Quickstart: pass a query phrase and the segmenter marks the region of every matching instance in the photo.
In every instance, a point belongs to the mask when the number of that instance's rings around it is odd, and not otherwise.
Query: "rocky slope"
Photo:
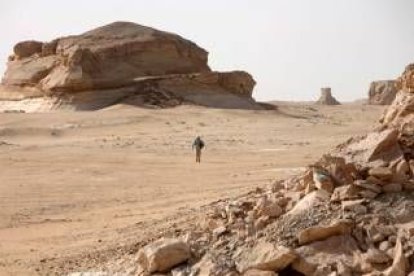
[[[40,102],[53,102],[56,108],[78,109],[85,110],[97,109],[117,103],[122,102],[125,98],[151,94],[149,98],[156,98],[156,102],[162,102],[161,107],[170,106],[183,101],[214,107],[218,102],[223,102],[220,107],[261,108],[252,100],[252,92],[256,82],[248,73],[237,71],[226,73],[212,72],[208,65],[208,53],[197,45],[177,35],[128,22],[116,22],[79,35],[58,38],[50,42],[24,41],[15,45],[14,53],[10,56],[0,90],[0,110],[21,104],[22,110],[27,110],[29,106],[33,106],[32,98],[41,98]],[[157,97],[161,94],[169,94],[172,101],[165,102],[165,96]],[[134,101],[146,105],[146,101]],[[49,108],[46,103],[45,108]]]
[[[413,275],[414,267],[414,169],[413,101],[414,66],[410,65],[398,81],[401,90],[393,104],[386,111],[382,123],[375,131],[359,137],[353,137],[307,168],[305,172],[292,178],[274,183],[269,189],[258,189],[238,198],[221,200],[209,206],[190,228],[181,229],[178,225],[169,235],[143,247],[121,265],[112,265],[109,274],[119,272],[135,275],[310,275],[383,275],[394,276]]]
[[[368,102],[369,104],[378,105],[390,105],[394,100],[398,91],[397,88],[397,82],[394,80],[387,80],[383,81],[375,81],[370,84],[370,86],[368,94]]]

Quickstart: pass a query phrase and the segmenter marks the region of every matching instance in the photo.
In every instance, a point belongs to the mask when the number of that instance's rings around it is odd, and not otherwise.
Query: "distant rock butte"
[[[13,53],[9,58],[0,89],[0,110],[6,108],[10,101],[31,101],[35,98],[54,98],[56,108],[64,106],[75,109],[99,109],[125,100],[129,97],[141,98],[137,101],[128,101],[143,104],[156,105],[167,100],[171,104],[186,102],[209,106],[228,108],[247,108],[258,109],[262,107],[252,99],[252,92],[256,82],[248,72],[236,71],[224,73],[212,72],[208,65],[208,52],[192,42],[174,34],[128,22],[116,22],[78,35],[58,38],[49,42],[27,41],[19,42],[14,46]],[[145,102],[148,93],[153,95],[150,103]]]
[[[336,100],[332,95],[331,90],[331,88],[327,87],[325,88],[321,88],[321,95],[317,102],[315,103],[322,105],[340,105],[341,103]]]
[[[397,88],[397,81],[393,80],[384,80],[382,81],[375,81],[371,83],[368,95],[369,99],[368,103],[372,105],[390,105],[394,100],[398,91]]]

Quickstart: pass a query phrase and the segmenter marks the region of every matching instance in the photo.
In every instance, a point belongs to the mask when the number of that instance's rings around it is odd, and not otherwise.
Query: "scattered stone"
[[[243,276],[277,276],[277,274],[275,272],[271,271],[266,271],[254,269],[250,270],[249,270],[244,273],[243,272]]]
[[[331,197],[331,201],[333,202],[337,202],[345,200],[350,200],[360,198],[359,191],[360,193],[360,189],[358,189],[358,187],[354,185],[345,185],[347,186],[336,187]]]
[[[188,245],[184,242],[180,240],[176,239],[160,239],[148,245],[141,249],[138,253],[138,264],[146,271],[150,273],[157,272],[167,272],[173,267],[182,263],[186,262],[190,257],[190,249]]]
[[[259,211],[259,215],[267,216],[271,218],[276,218],[282,215],[283,211],[281,207],[275,202],[270,202],[272,203],[269,203],[260,210]]]
[[[393,183],[385,185],[382,188],[382,190],[386,193],[396,193],[401,192],[403,187],[402,186],[400,183]]]
[[[371,263],[378,264],[382,264],[387,263],[391,260],[389,256],[385,253],[375,248],[371,248],[367,251],[366,256],[366,260]]]
[[[332,179],[329,174],[317,168],[313,168],[313,180],[315,184],[315,187],[320,190],[323,190],[329,193],[332,193],[334,189],[334,184]]]
[[[318,190],[310,193],[304,197],[298,202],[296,204],[287,214],[292,215],[298,215],[302,213],[307,211],[308,209],[313,208],[318,205],[321,204],[326,204],[329,200],[330,196],[328,195],[330,194],[323,190]]]
[[[305,275],[313,275],[319,266],[330,265],[334,265],[339,263],[350,264],[353,262],[355,252],[358,252],[357,242],[350,235],[345,235],[343,236],[334,236],[322,241],[319,241],[306,245],[300,247],[295,250],[299,256],[298,259],[293,262],[292,267],[295,271],[299,272]]]
[[[385,271],[384,275],[387,276],[404,276],[406,275],[407,267],[407,261],[404,254],[403,249],[402,242],[401,244],[401,239],[398,239],[394,250],[394,257],[393,262],[390,268]]]
[[[298,237],[299,244],[302,245],[317,241],[323,240],[333,236],[340,235],[350,234],[352,228],[353,222],[348,220],[340,220],[335,222],[328,226],[317,226],[308,228],[299,232]]]
[[[271,271],[279,271],[285,268],[291,264],[297,257],[297,256],[293,250],[283,246],[274,246],[273,244],[265,242],[261,242],[258,244],[244,256],[242,258],[237,264],[237,268],[239,272],[245,272],[250,269],[255,269]]]
[[[393,175],[393,173],[391,169],[387,167],[376,167],[378,168],[373,168],[369,171],[369,175],[377,178],[384,181],[388,181],[392,179]]]
[[[366,214],[367,212],[367,207],[362,204],[366,201],[363,199],[360,200],[342,201],[342,210],[345,212],[352,212],[359,215]]]
[[[217,238],[221,236],[222,235],[227,232],[227,228],[225,226],[221,226],[213,230],[213,236]]]
[[[362,180],[358,180],[353,183],[353,184],[358,187],[369,190],[378,194],[379,193],[381,193],[381,187],[375,184],[371,184],[366,181]]]

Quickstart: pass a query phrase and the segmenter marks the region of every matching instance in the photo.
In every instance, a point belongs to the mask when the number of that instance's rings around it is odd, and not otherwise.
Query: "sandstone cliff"
[[[389,105],[392,103],[396,96],[397,92],[397,82],[394,80],[386,80],[384,81],[375,81],[371,83],[368,95],[369,97],[368,103],[372,105]]]
[[[26,105],[31,105],[34,97],[56,102],[55,108],[90,109],[98,109],[124,100],[129,96],[151,94],[161,103],[166,97],[158,97],[160,92],[169,94],[169,98],[174,98],[174,102],[188,102],[201,105],[234,108],[260,108],[251,97],[255,82],[248,73],[239,71],[224,73],[212,72],[208,65],[208,52],[192,42],[174,34],[127,22],[116,22],[79,35],[58,38],[50,42],[24,41],[16,44],[7,64],[7,68],[0,89],[0,110],[16,105],[16,101],[25,101]]]

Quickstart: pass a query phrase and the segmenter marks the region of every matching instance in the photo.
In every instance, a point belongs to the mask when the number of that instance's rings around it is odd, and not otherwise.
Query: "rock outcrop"
[[[192,42],[174,34],[127,22],[116,22],[79,35],[58,38],[50,42],[26,41],[18,43],[14,48],[14,53],[10,56],[0,90],[0,110],[16,104],[17,101],[39,98],[46,100],[58,99],[59,105],[55,108],[96,109],[124,101],[129,97],[136,98],[137,94],[140,99],[135,103],[148,104],[143,99],[150,94],[162,102],[161,107],[168,106],[158,94],[168,94],[174,103],[188,102],[201,105],[234,108],[262,108],[252,99],[252,93],[255,83],[252,76],[245,72],[237,71],[223,73],[211,71],[208,65],[208,52]],[[128,99],[130,104],[135,101]]]
[[[332,95],[331,90],[331,88],[327,87],[325,88],[321,88],[321,95],[319,99],[317,100],[316,104],[325,105],[340,105],[340,102],[335,99]]]
[[[398,90],[397,89],[397,81],[393,80],[386,80],[382,81],[375,81],[370,84],[370,86],[368,96],[368,104],[373,105],[390,105],[394,100],[396,96]]]

